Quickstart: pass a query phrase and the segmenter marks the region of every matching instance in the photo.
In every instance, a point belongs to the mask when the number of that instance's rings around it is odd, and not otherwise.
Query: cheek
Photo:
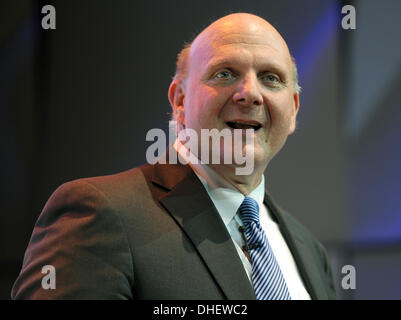
[[[283,130],[287,130],[291,124],[293,116],[293,100],[287,96],[283,96],[276,99],[270,105],[269,112],[271,120],[271,128],[272,130],[276,129],[281,131]]]
[[[202,87],[198,87],[197,90],[193,90],[191,95],[188,95],[185,106],[186,110],[187,120],[191,122],[192,124],[197,123],[197,127],[204,128],[214,128],[216,120],[220,118],[223,107],[227,100],[227,93],[208,86],[204,86]]]
[[[271,124],[267,139],[266,141],[270,150],[275,153],[279,151],[284,144],[290,132],[292,126],[293,118],[293,100],[287,96],[277,97],[270,105],[269,111],[271,119]]]

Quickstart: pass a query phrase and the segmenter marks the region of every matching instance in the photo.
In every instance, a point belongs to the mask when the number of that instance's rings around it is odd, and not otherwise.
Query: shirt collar
[[[191,167],[200,180],[209,195],[221,217],[225,225],[227,226],[235,216],[239,208],[245,197],[242,193],[222,177],[215,171],[207,165],[203,163],[197,158],[177,139],[174,144],[174,148],[179,154]],[[265,193],[265,189],[264,174],[262,177],[260,184],[247,196],[253,199],[258,203],[259,207],[263,206],[263,204]]]

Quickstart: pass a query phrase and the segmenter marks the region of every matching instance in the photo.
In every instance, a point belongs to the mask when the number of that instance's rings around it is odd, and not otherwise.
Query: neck
[[[264,168],[258,170],[255,168],[254,172],[250,175],[235,175],[235,168],[222,165],[209,165],[212,169],[228,182],[232,185],[240,192],[245,196],[247,196],[260,184],[264,170]]]
[[[247,196],[260,184],[263,174],[267,166],[267,161],[262,164],[255,163],[251,175],[236,175],[236,165],[212,164],[208,165],[213,171],[234,187],[240,192],[244,195]],[[191,164],[191,158],[187,154],[188,148],[177,139],[174,144],[174,148],[180,155],[184,159],[193,167],[194,171],[197,172],[196,168],[198,167]],[[192,152],[190,156],[195,157]]]

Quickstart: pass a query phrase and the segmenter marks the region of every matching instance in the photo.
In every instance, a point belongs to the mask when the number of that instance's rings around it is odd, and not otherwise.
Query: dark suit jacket
[[[37,221],[25,255],[21,272],[12,289],[12,298],[17,299],[255,299],[255,294],[233,243],[218,213],[203,186],[189,166],[156,164],[144,166],[114,175],[76,180],[60,186],[51,196]],[[307,290],[313,299],[335,299],[330,269],[325,251],[316,239],[296,220],[277,206],[267,194],[264,201],[277,221],[297,264]],[[41,282],[44,275],[41,271],[44,265],[54,265],[56,272],[56,289],[42,289]]]

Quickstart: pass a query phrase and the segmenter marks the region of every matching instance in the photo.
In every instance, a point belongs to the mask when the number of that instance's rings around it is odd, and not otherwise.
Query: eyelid
[[[223,72],[228,72],[232,75],[235,75],[235,73],[232,69],[228,68],[224,68],[222,69],[221,69],[215,73],[215,77],[216,76],[219,74]]]
[[[212,74],[211,79],[218,80],[231,80],[235,79],[237,75],[236,74],[232,69],[228,68],[223,68],[218,71]],[[224,72],[228,72],[229,74],[229,76],[225,77],[218,77],[219,73],[220,74]]]
[[[264,77],[270,75],[272,75],[276,77],[279,82],[282,82],[282,78],[277,73],[269,71],[265,71],[260,73],[260,77]]]

